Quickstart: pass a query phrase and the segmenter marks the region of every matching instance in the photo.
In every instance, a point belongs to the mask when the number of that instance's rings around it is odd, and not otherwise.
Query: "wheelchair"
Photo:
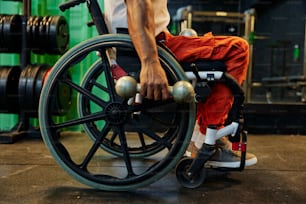
[[[182,186],[189,188],[195,188],[201,185],[205,180],[204,159],[194,160],[183,156],[190,141],[195,124],[196,106],[195,100],[188,103],[178,103],[171,99],[163,101],[155,101],[144,98],[141,103],[134,103],[128,98],[124,98],[118,95],[115,89],[116,82],[112,75],[108,50],[116,50],[118,63],[128,75],[139,81],[140,63],[130,37],[126,34],[108,34],[101,10],[96,0],[71,0],[59,5],[62,11],[86,2],[99,35],[78,44],[65,53],[56,63],[44,81],[39,104],[39,121],[43,140],[54,159],[68,174],[80,182],[91,187],[107,191],[128,191],[146,186],[160,179],[176,167],[176,177]],[[217,81],[224,83],[232,90],[234,97],[231,123],[218,131],[218,137],[230,135],[236,149],[242,152],[240,168],[227,170],[243,170],[246,150],[246,134],[243,129],[242,110],[244,96],[243,91],[233,78],[225,72],[225,65],[221,62],[211,62],[201,61],[190,63],[179,63],[170,51],[159,43],[158,53],[161,64],[165,71],[170,87],[179,81],[187,81],[193,83],[195,90],[202,93],[212,84]],[[84,75],[79,70],[82,62],[95,61]],[[204,95],[196,95],[197,100],[203,100]],[[76,76],[72,73],[80,73]]]

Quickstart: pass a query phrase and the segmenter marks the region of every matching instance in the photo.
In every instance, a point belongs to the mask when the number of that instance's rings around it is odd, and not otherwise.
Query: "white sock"
[[[211,145],[215,145],[216,141],[216,137],[217,129],[209,128],[207,128],[206,131],[205,143]]]

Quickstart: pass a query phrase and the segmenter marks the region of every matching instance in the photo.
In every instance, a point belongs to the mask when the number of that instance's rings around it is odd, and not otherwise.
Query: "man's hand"
[[[158,61],[157,61],[146,64],[143,64],[142,67],[140,75],[140,80],[141,90],[140,94],[145,97],[149,99],[160,100],[164,100],[169,99],[170,95],[168,87],[168,81],[165,72]]]

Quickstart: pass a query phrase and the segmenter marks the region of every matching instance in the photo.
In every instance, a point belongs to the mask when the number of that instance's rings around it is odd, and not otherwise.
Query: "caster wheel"
[[[196,188],[200,186],[204,181],[206,177],[206,173],[205,169],[204,169],[197,174],[192,177],[188,176],[187,172],[191,165],[193,161],[193,159],[189,158],[183,158],[179,163],[176,168],[176,176],[178,181],[183,187],[188,188]]]

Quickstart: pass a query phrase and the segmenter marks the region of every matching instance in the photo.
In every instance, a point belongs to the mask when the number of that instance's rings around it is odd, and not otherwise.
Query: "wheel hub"
[[[107,106],[105,111],[106,115],[106,120],[112,124],[118,125],[124,123],[126,121],[128,114],[126,106],[122,105],[124,104],[116,103],[112,103]]]

